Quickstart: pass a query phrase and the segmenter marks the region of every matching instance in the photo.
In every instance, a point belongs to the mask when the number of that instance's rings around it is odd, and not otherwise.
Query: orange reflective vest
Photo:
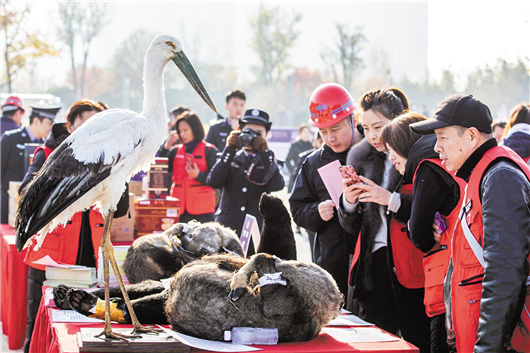
[[[424,288],[423,257],[423,253],[413,245],[407,234],[407,226],[392,218],[389,225],[390,239],[390,245],[392,250],[395,272],[399,283],[405,287],[411,289]],[[353,279],[353,275],[357,262],[360,258],[361,246],[361,233],[359,232],[349,273],[349,280],[350,286],[354,286]],[[406,194],[412,194],[412,184],[407,184],[402,186],[399,192]]]
[[[390,233],[390,243],[392,251],[394,265],[397,278],[401,285],[410,289],[423,288],[425,279],[423,268],[423,253],[414,246],[407,233],[407,225],[399,222],[392,217],[389,225]],[[413,193],[413,184],[404,184],[398,192],[409,195]]]
[[[500,158],[511,159],[525,174],[530,181],[530,169],[518,155],[510,149],[503,146],[496,146],[486,152],[471,174],[463,201],[461,214],[464,219],[456,225],[452,243],[452,253],[453,271],[451,283],[452,318],[458,352],[473,352],[477,337],[484,270],[481,264],[477,258],[465,236],[462,222],[465,222],[469,228],[470,232],[480,246],[483,246],[483,233],[482,206],[480,196],[480,185],[483,175],[492,162]]]
[[[186,155],[184,145],[181,144],[177,146],[178,150],[173,161],[173,169],[172,182],[170,196],[180,199],[179,214],[186,212],[192,215],[206,214],[215,212],[215,193],[212,187],[205,185],[194,179],[190,179],[185,169],[186,165]],[[197,146],[193,152],[194,160],[201,172],[207,172],[208,170],[205,154],[206,147],[212,146],[208,142],[201,141]]]
[[[455,225],[458,221],[458,217],[461,207],[464,192],[465,182],[463,179],[457,177],[452,173],[448,171],[439,158],[423,159],[417,166],[413,180],[414,183],[418,169],[423,162],[432,163],[438,166],[448,173],[455,181],[459,185],[460,191],[460,200],[453,210],[445,219],[447,227],[440,237],[439,247],[423,256],[423,266],[425,277],[425,288],[424,303],[427,315],[431,317],[442,314],[446,312],[443,294],[443,285],[447,272],[451,254],[451,241]]]
[[[82,212],[77,212],[65,226],[58,226],[51,232],[47,234],[45,239],[38,251],[33,250],[37,240],[32,239],[32,243],[26,253],[24,262],[34,268],[45,271],[45,267],[33,264],[33,261],[38,260],[47,255],[49,255],[55,261],[67,264],[75,264],[77,259],[79,239],[82,223]],[[98,258],[97,250],[100,246],[104,228],[104,219],[100,212],[91,210],[89,216],[92,242],[96,258],[96,265]],[[34,152],[35,156],[38,151],[43,150],[47,159],[54,150],[46,146],[37,148]]]

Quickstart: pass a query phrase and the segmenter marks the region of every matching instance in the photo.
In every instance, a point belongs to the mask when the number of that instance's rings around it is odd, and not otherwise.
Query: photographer
[[[284,186],[284,181],[272,151],[268,150],[266,136],[272,125],[266,112],[256,109],[251,109],[246,111],[240,122],[240,130],[231,132],[227,140],[227,144],[207,178],[207,182],[210,186],[222,189],[220,205],[215,215],[215,221],[233,229],[240,235],[246,213],[256,217],[260,230],[262,225],[262,218],[258,209],[261,193],[281,190]],[[251,246],[248,254],[252,253]]]

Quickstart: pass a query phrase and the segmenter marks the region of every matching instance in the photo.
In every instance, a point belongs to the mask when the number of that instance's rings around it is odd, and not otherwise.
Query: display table
[[[51,319],[52,315],[50,311],[57,310],[46,306],[42,300],[35,327],[30,349],[30,353],[50,352],[53,353],[71,353],[78,352],[77,334],[82,327],[86,327],[101,328],[102,331],[105,324],[69,323],[54,323]],[[322,333],[311,341],[307,342],[291,343],[283,343],[272,346],[255,346],[263,349],[262,352],[280,352],[284,353],[291,352],[302,353],[325,352],[387,352],[391,353],[404,352],[410,353],[419,351],[416,347],[403,340],[388,342],[358,343],[341,343],[325,333]],[[115,324],[114,327],[132,328],[132,325],[119,325]],[[207,352],[202,350],[192,348],[190,352]]]
[[[23,345],[27,318],[26,312],[27,308],[27,279],[28,267],[24,262],[24,256],[18,253],[15,246],[15,234],[13,228],[6,224],[0,224],[0,239],[1,243],[0,250],[1,263],[0,280],[0,318],[2,322],[2,331],[8,338],[8,346],[10,350],[20,349]]]
[[[27,318],[27,282],[28,267],[24,262],[24,253],[19,254],[15,246],[15,233],[12,227],[6,224],[0,224],[0,254],[1,258],[0,279],[0,319],[2,322],[2,333],[8,337],[8,346],[10,350],[20,349],[24,343]],[[132,242],[116,242],[115,245],[131,245]],[[38,352],[46,352],[46,350],[35,351]]]

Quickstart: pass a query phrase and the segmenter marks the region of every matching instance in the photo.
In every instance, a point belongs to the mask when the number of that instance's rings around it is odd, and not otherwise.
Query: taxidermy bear
[[[170,287],[165,290],[159,281],[146,281],[126,287],[135,311],[141,323],[170,323],[176,331],[206,339],[223,340],[223,331],[238,327],[269,327],[278,328],[279,342],[307,341],[317,336],[323,326],[340,314],[342,298],[335,281],[326,271],[313,263],[283,260],[270,254],[259,253],[247,259],[231,254],[207,255],[182,267],[175,275]],[[90,293],[80,290],[63,287],[55,293],[65,298],[71,308],[85,315],[93,315],[96,304],[105,295],[103,290]],[[276,207],[260,207],[263,213],[277,213],[279,206],[287,212],[283,203],[273,196],[263,195],[260,201],[262,206],[267,203]],[[287,236],[294,237],[290,226],[291,218],[280,218],[286,228],[269,223],[274,220],[264,214],[264,229],[288,229]],[[122,311],[119,316],[130,322],[123,300],[118,298],[114,310]],[[275,235],[277,242],[285,242],[285,235],[278,231]],[[122,296],[118,288],[111,288],[111,297]],[[274,234],[265,234],[265,240],[272,242]],[[280,219],[274,219],[275,223],[280,223]]]
[[[187,223],[177,223],[162,233],[143,236],[134,241],[127,253],[124,265],[125,274],[131,284],[139,283],[145,280],[158,280],[171,277],[186,264],[204,255],[224,252],[243,256],[243,249],[237,235],[234,231],[215,222],[209,222],[202,224],[196,221],[191,221]]]

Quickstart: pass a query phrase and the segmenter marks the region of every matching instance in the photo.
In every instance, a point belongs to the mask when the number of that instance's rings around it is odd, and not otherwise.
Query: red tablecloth
[[[1,250],[0,255],[2,262],[0,274],[0,287],[1,291],[0,310],[0,318],[2,322],[2,330],[4,334],[8,336],[8,343],[9,349],[13,350],[22,348],[25,336],[25,330],[27,319],[27,279],[28,267],[23,261],[24,257],[17,252],[15,245],[15,234],[12,226],[1,224],[0,229]]]
[[[30,353],[39,353],[43,352],[56,353],[70,353],[79,352],[76,333],[77,334],[82,327],[95,327],[103,329],[104,324],[58,323],[51,322],[51,310],[57,310],[45,306],[42,300],[35,327],[30,349]],[[280,353],[294,352],[299,353],[334,352],[372,352],[405,353],[420,352],[417,348],[403,340],[388,342],[360,343],[342,343],[337,341],[327,334],[322,333],[310,342],[294,343],[284,343],[272,346],[255,346],[263,349],[262,352],[271,353],[275,352]],[[131,327],[133,325],[114,325],[114,327]],[[191,348],[191,352],[207,352],[205,351]]]

